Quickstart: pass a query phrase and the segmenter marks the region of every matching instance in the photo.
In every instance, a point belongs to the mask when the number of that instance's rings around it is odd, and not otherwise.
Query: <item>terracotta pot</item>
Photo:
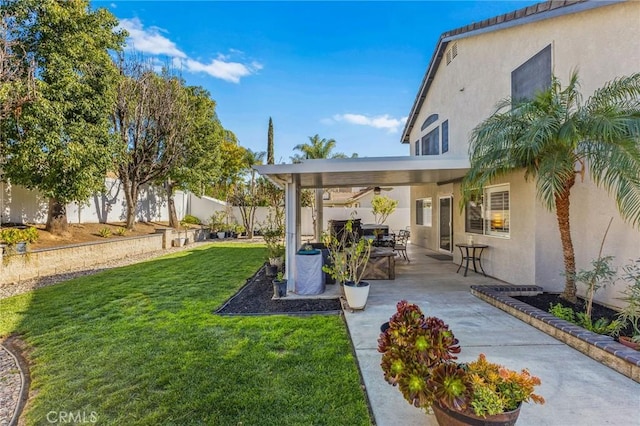
[[[619,336],[618,341],[622,344],[626,346],[635,350],[640,350],[640,343],[633,342],[630,337],[624,336]]]
[[[439,426],[512,426],[516,423],[520,410],[520,406],[515,410],[495,415],[490,415],[485,418],[452,410],[446,407],[442,407],[436,404],[432,407]]]

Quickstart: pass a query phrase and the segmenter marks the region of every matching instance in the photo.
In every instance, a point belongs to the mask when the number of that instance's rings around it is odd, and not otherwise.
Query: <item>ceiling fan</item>
[[[374,194],[379,195],[384,189],[384,191],[388,191],[393,190],[393,187],[383,187],[375,186],[373,190]]]

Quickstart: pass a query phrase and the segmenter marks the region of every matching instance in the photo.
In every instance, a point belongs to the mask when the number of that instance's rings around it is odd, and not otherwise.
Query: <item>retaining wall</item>
[[[185,237],[192,241],[200,241],[205,239],[206,235],[204,230],[177,231],[170,228],[160,230],[155,234],[138,237],[111,238],[108,240],[67,246],[51,249],[46,249],[31,251],[24,255],[14,255],[0,262],[0,284],[4,284],[22,281],[43,276],[49,276],[85,268],[89,269],[98,264],[135,255],[159,251],[171,247],[174,243],[174,238]]]

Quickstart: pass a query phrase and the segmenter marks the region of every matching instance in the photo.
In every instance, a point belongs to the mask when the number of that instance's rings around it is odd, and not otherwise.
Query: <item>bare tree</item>
[[[127,206],[126,229],[134,229],[136,208],[140,189],[145,185],[164,180],[179,157],[184,146],[181,136],[187,123],[187,111],[183,84],[180,79],[165,72],[161,75],[156,74],[149,64],[138,58],[119,61],[122,79],[118,88],[117,100],[112,117],[112,123],[120,148],[116,166],[117,174],[123,185]]]
[[[34,62],[21,44],[17,34],[19,30],[15,19],[5,10],[1,10],[0,15],[0,120],[4,121],[8,117],[20,112],[21,106],[33,98],[35,93]]]

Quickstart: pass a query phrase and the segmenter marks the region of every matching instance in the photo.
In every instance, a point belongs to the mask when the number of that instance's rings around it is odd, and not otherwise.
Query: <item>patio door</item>
[[[439,247],[441,251],[445,251],[449,253],[453,252],[453,228],[452,224],[453,212],[453,203],[452,196],[446,196],[442,197],[439,197]]]

